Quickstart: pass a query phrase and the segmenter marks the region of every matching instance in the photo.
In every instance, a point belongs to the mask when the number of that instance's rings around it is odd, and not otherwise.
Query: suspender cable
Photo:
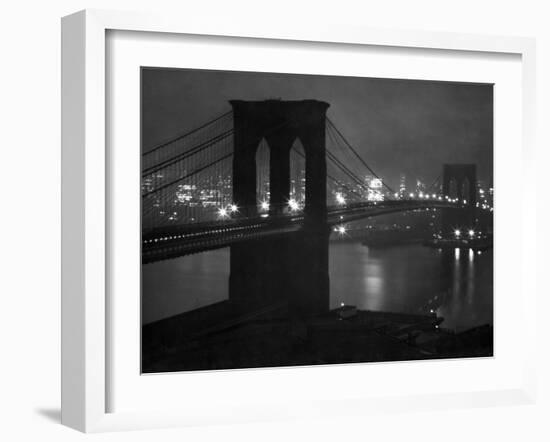
[[[336,132],[350,150],[375,178],[379,179],[382,183],[392,194],[395,193],[393,189],[378,176],[374,171],[364,160],[353,147],[339,130],[327,116],[327,122]]]

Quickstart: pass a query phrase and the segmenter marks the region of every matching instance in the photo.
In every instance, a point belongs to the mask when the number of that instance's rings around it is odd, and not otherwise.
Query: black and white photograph
[[[153,66],[141,68],[141,373],[151,373],[466,358],[493,357],[493,196],[493,98],[493,84],[399,79],[165,68]]]

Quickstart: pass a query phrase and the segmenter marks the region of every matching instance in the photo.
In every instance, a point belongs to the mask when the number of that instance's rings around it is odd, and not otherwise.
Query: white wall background
[[[422,440],[427,437],[446,441],[479,440],[550,440],[549,336],[545,312],[550,312],[548,284],[539,282],[540,304],[533,314],[538,314],[541,353],[539,363],[541,394],[537,405],[531,406],[384,415],[316,422],[291,422],[85,436],[59,425],[60,353],[60,33],[60,17],[83,8],[106,8],[128,10],[165,10],[174,14],[197,14],[248,15],[250,20],[283,22],[289,14],[300,20],[334,21],[383,28],[398,28],[534,36],[538,45],[538,116],[539,172],[533,185],[539,188],[539,275],[546,269],[543,250],[550,244],[543,234],[550,222],[549,209],[542,207],[543,199],[549,200],[546,184],[547,167],[542,167],[543,161],[550,161],[547,124],[550,120],[550,14],[542,1],[463,0],[459,1],[425,0],[370,1],[277,0],[273,2],[238,0],[223,1],[63,0],[48,1],[14,0],[3,4],[0,13],[1,52],[0,85],[0,157],[2,198],[0,228],[0,439],[5,441],[32,440],[81,440],[90,436],[96,440],[147,441],[151,439],[206,441],[258,440],[267,441],[310,439],[315,440]]]

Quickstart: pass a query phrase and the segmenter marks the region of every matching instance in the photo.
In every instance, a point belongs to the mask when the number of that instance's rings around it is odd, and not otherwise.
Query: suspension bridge
[[[230,101],[232,109],[191,130],[173,137],[142,153],[142,262],[146,264],[223,247],[231,247],[230,298],[250,300],[258,296],[275,298],[284,292],[293,299],[298,311],[314,311],[328,307],[328,238],[332,230],[342,230],[347,222],[397,212],[432,208],[462,210],[470,219],[475,202],[475,167],[448,166],[423,195],[404,195],[394,190],[374,170],[326,114],[329,104],[318,100],[286,101],[279,100],[251,101]],[[470,187],[458,186],[464,179],[471,183]],[[368,183],[364,176],[372,177]]]

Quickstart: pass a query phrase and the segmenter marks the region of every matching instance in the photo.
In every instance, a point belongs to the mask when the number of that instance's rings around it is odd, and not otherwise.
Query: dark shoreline
[[[416,315],[385,312],[359,311],[351,318],[339,319],[338,308],[322,316],[301,320],[291,320],[285,317],[285,306],[280,306],[270,311],[266,310],[257,316],[249,315],[241,319],[233,312],[234,317],[216,326],[198,327],[207,324],[208,308],[159,321],[143,326],[142,359],[142,373],[151,373],[182,371],[317,365],[344,363],[379,362],[474,357],[489,357],[493,355],[493,326],[483,325],[458,333],[447,330],[441,325],[445,319],[434,315]],[[213,306],[214,317],[225,311],[230,312],[232,307],[227,303],[220,303]]]

